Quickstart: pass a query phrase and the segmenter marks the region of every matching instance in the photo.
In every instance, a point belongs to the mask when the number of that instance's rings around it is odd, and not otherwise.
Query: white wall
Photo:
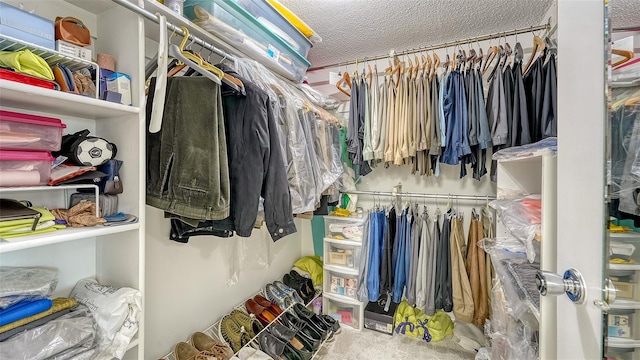
[[[183,341],[196,331],[204,330],[243,301],[259,291],[267,283],[280,278],[291,269],[292,264],[301,256],[301,231],[273,243],[269,237],[265,243],[264,236],[268,236],[265,226],[260,230],[254,230],[253,235],[245,241],[249,247],[246,254],[248,259],[255,259],[260,248],[260,244],[268,244],[268,250],[273,256],[270,266],[262,270],[255,264],[246,263],[242,266],[248,270],[240,273],[238,282],[232,286],[228,286],[234,245],[241,238],[235,237],[226,239],[209,236],[192,237],[187,245],[168,240],[170,226],[169,220],[163,218],[163,211],[147,206],[146,213],[146,310],[145,359],[157,359],[170,352],[176,342]],[[296,220],[296,226],[300,229],[303,220]]]

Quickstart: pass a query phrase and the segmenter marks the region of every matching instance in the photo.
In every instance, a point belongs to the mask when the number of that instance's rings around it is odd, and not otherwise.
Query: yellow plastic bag
[[[44,59],[27,49],[24,49],[16,52],[10,51],[0,51],[0,66],[13,69],[17,72],[37,77],[48,80],[54,80],[54,76],[51,69]]]
[[[427,342],[438,341],[442,340],[448,335],[452,335],[454,325],[450,317],[442,310],[438,310],[433,316],[429,317],[422,310],[412,307],[404,299],[398,306],[394,315],[394,326],[396,334],[402,334],[407,336],[420,338]]]
[[[320,286],[323,282],[323,265],[322,261],[319,256],[305,256],[296,261],[293,265],[310,274],[314,286]]]
[[[267,0],[271,6],[272,6],[307,38],[311,38],[315,36],[315,42],[321,41],[321,38],[315,34],[315,32],[303,21],[289,9],[282,4],[276,0]]]

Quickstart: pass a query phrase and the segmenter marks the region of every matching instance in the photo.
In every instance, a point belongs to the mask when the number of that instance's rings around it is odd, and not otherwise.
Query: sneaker
[[[274,285],[281,290],[291,297],[294,301],[298,303],[305,304],[305,302],[300,296],[297,292],[297,291],[281,282],[282,281],[274,281],[273,284]]]
[[[291,305],[295,303],[288,295],[273,284],[267,284],[265,288],[265,294],[268,300],[274,303],[284,310],[288,308]]]
[[[227,342],[231,347],[235,354],[245,345],[251,340],[248,335],[245,328],[238,325],[230,315],[225,315],[220,322],[218,327],[219,337]]]
[[[235,309],[229,314],[236,323],[245,329],[248,336],[252,339],[264,328],[257,320],[255,316],[256,315],[252,316],[240,310]]]
[[[190,360],[194,359],[211,360],[216,360],[218,359],[214,354],[207,351],[201,351],[197,350],[194,346],[185,342],[180,342],[175,345],[174,351],[174,355],[176,360]]]
[[[205,334],[201,332],[197,332],[191,335],[190,341],[197,350],[202,351],[207,351],[215,354],[217,360],[229,360],[233,355],[233,350],[226,344]]]

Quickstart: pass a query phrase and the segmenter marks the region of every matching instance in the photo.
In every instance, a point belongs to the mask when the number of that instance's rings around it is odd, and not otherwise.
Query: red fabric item
[[[53,82],[41,79],[31,76],[6,69],[0,68],[0,79],[8,80],[44,88],[51,89],[51,90],[55,89],[55,85]]]

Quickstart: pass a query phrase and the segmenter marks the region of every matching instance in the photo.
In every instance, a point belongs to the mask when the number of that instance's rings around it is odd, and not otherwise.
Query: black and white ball
[[[114,157],[116,151],[114,145],[100,138],[88,138],[80,143],[76,150],[76,157],[81,164],[87,166],[98,166],[103,164]]]

